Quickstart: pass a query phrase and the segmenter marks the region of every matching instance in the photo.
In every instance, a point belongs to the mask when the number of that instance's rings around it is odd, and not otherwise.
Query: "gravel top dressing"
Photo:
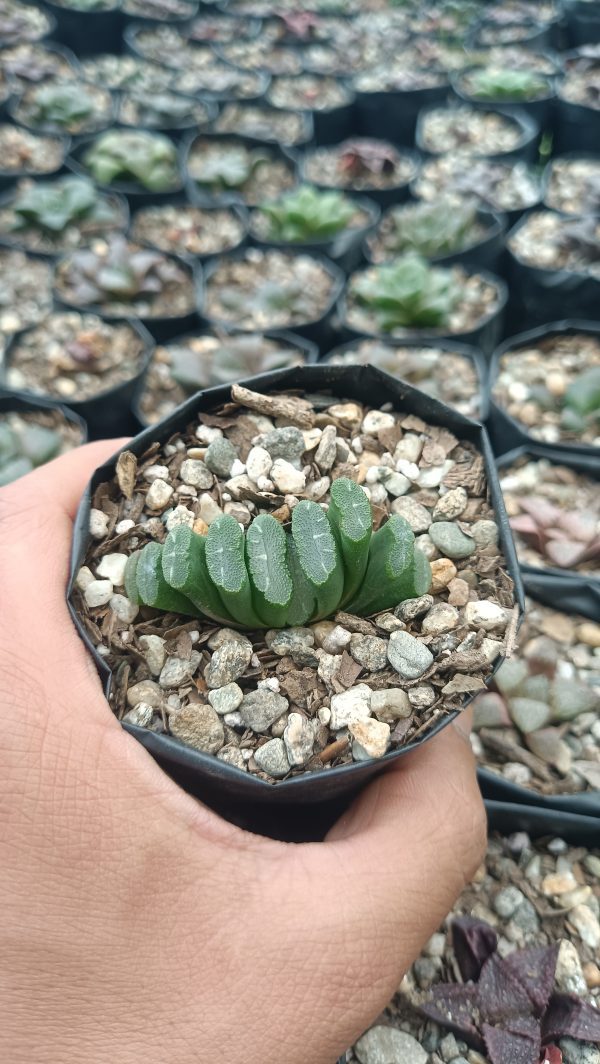
[[[226,209],[208,210],[183,205],[167,205],[144,208],[136,212],[131,229],[132,240],[155,247],[162,251],[180,255],[212,255],[231,249],[240,243],[244,235],[244,225],[236,214]]]
[[[440,194],[446,193],[454,195],[462,199],[477,196],[487,205],[497,210],[515,210],[533,206],[539,201],[540,193],[539,181],[532,169],[523,162],[507,163],[474,159],[460,149],[434,159],[426,160],[415,182],[414,189],[418,196],[429,201],[437,199]]]
[[[170,87],[174,75],[172,71],[153,63],[137,57],[125,54],[121,55],[103,54],[84,59],[81,63],[82,73],[85,79],[112,90],[125,89],[138,89],[148,91],[161,91]]]
[[[414,416],[320,396],[318,406],[286,394],[265,396],[234,386],[231,395],[238,400],[196,420],[162,446],[154,444],[140,461],[130,453],[121,456],[114,481],[98,486],[92,504],[88,551],[73,594],[87,634],[113,671],[112,707],[120,719],[173,736],[269,782],[306,771],[378,757],[414,739],[483,686],[493,662],[514,639],[517,615],[512,588],[498,545],[498,528],[487,500],[483,461],[472,446]],[[430,592],[387,607],[369,618],[340,610],[321,620],[285,628],[236,630],[228,625],[137,605],[124,591],[141,587],[140,562],[126,570],[129,555],[150,543],[152,556],[170,534],[205,537],[208,549],[227,514],[242,531],[263,512],[295,531],[311,504],[329,528],[323,508],[338,477],[358,482],[370,501],[374,529],[384,531],[392,514],[405,518],[402,526],[431,563]],[[357,596],[374,596],[375,584],[366,583]],[[293,611],[303,608],[303,591],[294,598]]]
[[[519,633],[519,651],[503,664],[492,680],[493,690],[476,697],[472,743],[479,763],[498,772],[510,782],[533,789],[545,796],[600,789],[600,625],[582,616],[565,614],[528,600],[526,616]]]
[[[600,213],[600,159],[560,159],[552,160],[548,184],[544,198],[547,206],[557,211],[577,215],[589,213]]]
[[[421,129],[422,144],[425,150],[438,154],[458,150],[478,155],[493,154],[510,151],[516,148],[523,136],[521,129],[515,121],[496,112],[488,112],[467,107],[441,107],[432,110],[424,116]]]
[[[82,444],[81,431],[76,424],[68,420],[60,410],[39,410],[34,412],[16,412],[0,413],[0,487],[8,484],[48,461]]]
[[[64,143],[56,137],[35,134],[23,129],[7,124],[0,124],[0,171],[7,174],[13,174],[17,177],[24,173],[49,174],[59,169],[63,161],[65,150]]]
[[[577,273],[588,274],[592,277],[600,279],[600,218],[589,215],[576,218],[564,217],[549,211],[538,211],[529,215],[526,220],[508,240],[508,245],[517,258],[525,264],[549,270],[565,270]]]
[[[39,82],[51,78],[70,79],[73,75],[73,69],[69,60],[59,53],[47,48],[43,44],[24,42],[9,48],[4,48],[0,54],[0,69],[12,79],[21,91],[29,84]]]
[[[290,111],[264,109],[258,106],[242,106],[236,103],[229,103],[224,106],[214,125],[215,132],[243,134],[260,140],[277,141],[286,146],[293,146],[306,140],[306,126],[303,114]]]
[[[568,467],[554,464],[545,459],[532,459],[527,455],[500,470],[501,484],[520,562],[537,567],[552,567],[598,575],[600,571],[600,494],[597,481]]]
[[[414,157],[405,155],[390,144],[365,138],[356,138],[335,146],[317,149],[306,156],[304,173],[307,179],[317,184],[329,187],[344,188],[367,192],[371,189],[386,189],[406,185],[417,173],[418,165]]]
[[[110,390],[138,373],[144,357],[144,346],[138,334],[127,324],[110,325],[94,315],[67,312],[51,314],[43,323],[20,337],[11,350],[10,364],[6,371],[6,382],[11,388],[59,398],[65,401],[87,399]]]
[[[50,311],[52,300],[52,270],[45,262],[29,257],[20,251],[0,250],[0,339],[38,322]]]

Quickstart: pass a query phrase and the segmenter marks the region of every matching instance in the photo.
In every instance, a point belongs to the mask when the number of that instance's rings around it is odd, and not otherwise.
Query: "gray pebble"
[[[171,688],[176,687],[191,679],[201,661],[201,655],[196,651],[192,651],[189,659],[174,657],[168,657],[165,662],[160,674],[159,681],[160,686],[166,688]]]
[[[149,680],[143,680],[129,687],[127,691],[127,702],[131,707],[135,707],[138,703],[143,702],[148,704],[154,708],[160,707],[164,702],[165,698],[165,694],[156,682]]]
[[[468,495],[466,491],[463,487],[457,487],[452,489],[440,497],[434,508],[433,515],[434,521],[446,520],[447,521],[452,521],[460,516],[466,508],[468,501]]]
[[[509,919],[526,898],[517,887],[510,885],[498,891],[493,900],[493,907],[495,912],[504,919]]]
[[[158,636],[154,635],[143,635],[139,640],[145,660],[152,675],[159,676],[164,665],[166,656],[165,645],[165,640]]]
[[[521,930],[527,934],[533,934],[539,930],[539,919],[536,910],[531,902],[526,897],[515,911],[512,917],[512,922],[518,926]]]
[[[600,1047],[578,1041],[569,1037],[560,1039],[559,1046],[563,1054],[563,1064],[600,1064]]]
[[[240,749],[233,745],[223,746],[217,753],[216,758],[224,762],[233,765],[237,768],[247,772],[247,764]]]
[[[290,765],[287,756],[284,741],[280,738],[273,738],[257,749],[254,753],[254,760],[261,770],[276,779],[280,779],[287,775],[290,770]]]
[[[481,519],[472,524],[470,531],[479,549],[498,544],[499,534],[499,530],[497,525],[493,520]]]
[[[314,647],[315,637],[314,633],[310,628],[296,627],[284,629],[275,629],[267,631],[265,638],[267,647],[279,656],[284,656],[291,653],[296,650],[310,648]]]
[[[381,467],[380,475],[380,479],[389,495],[396,497],[404,495],[410,490],[412,483],[407,477],[400,473],[388,471],[386,467]]]
[[[205,458],[205,463],[209,470],[221,477],[226,478],[230,476],[232,464],[238,457],[237,453],[231,442],[225,437],[218,437],[210,443],[206,451]]]
[[[392,1027],[378,1025],[373,1027],[362,1036],[355,1045],[355,1052],[361,1064],[407,1064],[427,1064],[427,1053],[415,1038],[407,1033]]]
[[[434,601],[432,595],[427,594],[416,598],[408,599],[401,603],[395,608],[394,612],[399,618],[405,622],[409,622],[426,614],[433,605]]]
[[[429,648],[405,631],[393,632],[389,640],[387,653],[388,659],[393,668],[405,679],[412,680],[422,676],[432,664],[434,659]]]
[[[411,704],[407,693],[400,688],[388,688],[372,691],[370,701],[370,711],[379,720],[385,723],[394,724],[401,718],[408,718],[411,714]]]
[[[288,709],[289,705],[287,698],[266,688],[258,688],[245,695],[239,707],[239,711],[245,725],[257,733],[267,732],[271,725]]]
[[[137,616],[140,608],[128,598],[121,594],[114,594],[110,599],[109,604],[110,608],[120,621],[129,624],[133,622]]]
[[[196,459],[187,459],[182,463],[179,474],[182,481],[186,484],[201,490],[207,490],[211,488],[213,483],[213,475],[207,466],[204,461]]]
[[[291,426],[275,429],[260,438],[258,442],[270,455],[274,460],[281,458],[297,465],[305,449],[305,441],[302,433],[298,428]]]
[[[381,638],[354,633],[351,637],[349,649],[351,655],[357,663],[372,672],[380,671],[386,667],[387,661],[387,641]]]
[[[392,512],[401,516],[406,520],[415,534],[427,532],[432,522],[432,516],[430,511],[409,496],[402,496],[395,499],[391,506]]]
[[[438,549],[447,557],[453,559],[462,559],[471,555],[476,549],[477,545],[474,539],[470,536],[465,535],[455,523],[446,521],[433,522],[429,528],[428,533],[430,538]]]
[[[123,715],[123,721],[136,726],[148,728],[151,723],[153,717],[154,709],[148,703],[140,702],[135,707]]]
[[[442,962],[440,958],[420,957],[413,963],[413,970],[418,986],[422,989],[426,989],[430,987],[435,980],[441,967]]]
[[[327,425],[323,431],[315,455],[315,461],[320,471],[324,473],[329,471],[332,467],[336,459],[337,448],[336,445],[336,430],[334,425]]]
[[[407,697],[410,704],[415,710],[423,710],[429,708],[436,701],[437,695],[435,689],[430,685],[424,684],[410,688],[407,693]]]
[[[451,1062],[456,1058],[459,1052],[458,1045],[455,1037],[451,1032],[443,1037],[438,1047],[438,1051],[440,1055],[445,1062]]]
[[[241,677],[250,662],[252,655],[252,645],[249,639],[237,633],[233,633],[235,637],[222,644],[213,654],[211,660],[207,666],[204,675],[206,682],[210,688],[220,688]]]
[[[223,715],[234,712],[239,706],[243,698],[243,692],[237,683],[231,682],[222,687],[212,690],[208,694],[208,700],[218,714]]]
[[[188,745],[203,752],[214,754],[224,745],[224,731],[222,722],[212,707],[207,704],[191,703],[179,711],[170,715],[169,726],[172,735]]]
[[[431,608],[423,619],[421,626],[422,633],[426,635],[438,635],[452,630],[458,626],[460,617],[458,609],[447,603],[438,603]]]

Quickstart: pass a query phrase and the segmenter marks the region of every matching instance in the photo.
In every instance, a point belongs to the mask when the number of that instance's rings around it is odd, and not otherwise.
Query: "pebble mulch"
[[[525,221],[508,240],[508,246],[518,259],[525,264],[548,270],[563,270],[586,274],[600,280],[600,219],[591,216],[574,218],[564,217],[551,211],[537,211],[528,215]]]

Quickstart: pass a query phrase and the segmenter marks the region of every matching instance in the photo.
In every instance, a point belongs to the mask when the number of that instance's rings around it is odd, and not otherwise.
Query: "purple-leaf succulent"
[[[497,934],[487,923],[463,916],[453,922],[452,938],[457,964],[464,983],[438,984],[420,1010],[424,1015],[457,1034],[476,1050],[487,1053],[491,1064],[562,1064],[562,1053],[555,1043],[564,1037],[600,1044],[600,1012],[575,995],[553,992],[559,945],[518,950],[503,959],[497,952]]]
[[[553,564],[561,568],[572,568],[584,562],[596,560],[600,555],[600,539],[596,532],[596,519],[592,513],[580,512],[567,512],[542,498],[533,496],[519,499],[519,507],[524,512],[509,519],[511,528],[533,546]]]

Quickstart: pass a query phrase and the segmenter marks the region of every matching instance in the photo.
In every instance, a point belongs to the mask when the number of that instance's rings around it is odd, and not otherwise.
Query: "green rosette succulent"
[[[430,266],[425,259],[415,253],[406,253],[388,264],[368,269],[356,275],[350,282],[350,294],[359,304],[368,308],[374,316],[380,330],[386,334],[397,328],[407,328],[442,327],[448,323],[450,316],[460,297],[460,290],[450,269]]]
[[[274,202],[266,202],[260,205],[256,212],[260,228],[261,234],[270,240],[288,243],[303,243],[325,241],[333,238],[349,226],[357,211],[357,206],[346,196],[336,191],[321,191],[307,184],[286,194]]]
[[[108,186],[116,182],[136,182],[149,191],[161,192],[176,188],[179,183],[176,148],[170,139],[162,134],[140,131],[112,130],[98,137],[84,155],[83,162],[95,181]]]

